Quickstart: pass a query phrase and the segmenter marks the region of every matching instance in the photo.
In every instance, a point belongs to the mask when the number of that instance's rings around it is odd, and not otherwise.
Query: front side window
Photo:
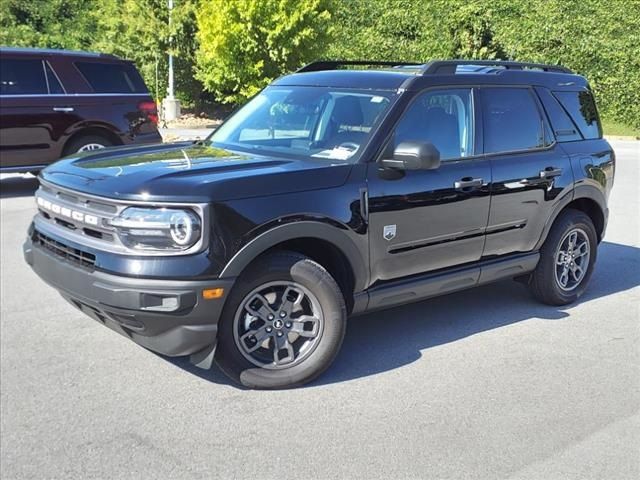
[[[280,87],[274,86],[266,89],[255,97],[219,128],[209,139],[214,146],[245,151],[251,151],[353,162],[359,157],[375,128],[387,110],[395,94],[388,91],[348,90],[325,87]]]
[[[48,93],[44,70],[42,61],[38,59],[0,59],[0,94],[5,95],[35,95]]]
[[[148,91],[140,75],[132,64],[124,63],[76,62],[75,65],[80,72],[91,86],[95,93],[147,93]]]
[[[440,153],[441,160],[454,159],[473,155],[473,102],[470,88],[430,91],[419,95],[404,113],[394,132],[393,141],[394,147],[405,141],[424,142],[431,142]]]
[[[544,125],[535,101],[529,89],[521,88],[484,88],[482,92],[482,107],[484,142],[484,153],[495,153],[542,148],[545,144]]]

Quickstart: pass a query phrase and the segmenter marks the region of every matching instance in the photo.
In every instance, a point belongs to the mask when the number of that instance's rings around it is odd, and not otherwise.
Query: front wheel
[[[541,250],[539,263],[532,275],[530,286],[534,296],[542,302],[551,305],[565,305],[573,302],[584,293],[592,274],[597,252],[597,236],[595,228],[589,216],[578,210],[569,209],[562,213],[556,220]]]
[[[346,310],[343,296],[336,282],[322,266],[309,258],[293,252],[278,252],[262,257],[239,278],[226,303],[219,326],[218,341],[215,358],[218,365],[231,379],[247,387],[271,389],[298,386],[311,381],[319,375],[332,363],[342,343],[346,327]]]

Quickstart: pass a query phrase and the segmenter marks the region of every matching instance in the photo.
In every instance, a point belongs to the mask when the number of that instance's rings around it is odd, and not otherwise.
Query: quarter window
[[[419,95],[413,102],[404,114],[396,128],[393,141],[394,147],[405,141],[431,142],[439,151],[441,160],[454,159],[473,155],[473,107],[471,89],[452,89],[431,91]]]
[[[590,92],[586,91],[570,91],[566,92],[553,92],[554,95],[571,117],[576,124],[585,139],[593,139],[600,138],[602,134],[594,99]]]
[[[513,88],[487,88],[482,90],[482,106],[484,141],[484,153],[493,153],[533,149],[545,146],[545,138],[542,119],[532,94],[529,89]]]
[[[123,63],[76,62],[75,65],[91,86],[95,93],[147,93],[148,91],[140,75],[132,64]]]
[[[27,95],[48,94],[47,85],[42,61],[38,59],[2,59],[0,62],[0,94],[5,95]]]

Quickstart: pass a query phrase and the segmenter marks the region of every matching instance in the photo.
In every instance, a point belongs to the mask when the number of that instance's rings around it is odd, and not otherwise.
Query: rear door
[[[22,169],[26,166],[44,165],[56,159],[58,155],[56,132],[64,130],[65,126],[60,124],[60,118],[55,109],[60,97],[64,92],[63,87],[47,61],[40,57],[33,55],[22,57],[16,55],[4,54],[0,58],[0,167],[4,170],[13,169]]]
[[[385,155],[391,155],[394,147],[404,141],[429,141],[440,151],[441,163],[438,169],[405,171],[384,168],[375,163],[369,164],[368,175],[371,271],[372,281],[393,279],[476,261],[481,258],[489,209],[491,172],[489,160],[477,156],[474,127],[477,122],[474,109],[475,91],[470,88],[437,89],[419,93],[403,114],[385,151]]]
[[[484,152],[491,161],[493,177],[491,185],[491,205],[484,253],[484,257],[531,251],[539,239],[553,207],[564,197],[572,194],[573,176],[569,158],[555,140],[535,91],[527,87],[485,87],[480,90]]]

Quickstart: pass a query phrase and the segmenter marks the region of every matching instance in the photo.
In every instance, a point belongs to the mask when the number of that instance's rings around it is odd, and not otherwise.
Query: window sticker
[[[350,149],[338,146],[331,149],[323,150],[317,153],[312,155],[313,157],[335,159],[342,160],[346,160],[352,156],[356,153],[357,149]]]

